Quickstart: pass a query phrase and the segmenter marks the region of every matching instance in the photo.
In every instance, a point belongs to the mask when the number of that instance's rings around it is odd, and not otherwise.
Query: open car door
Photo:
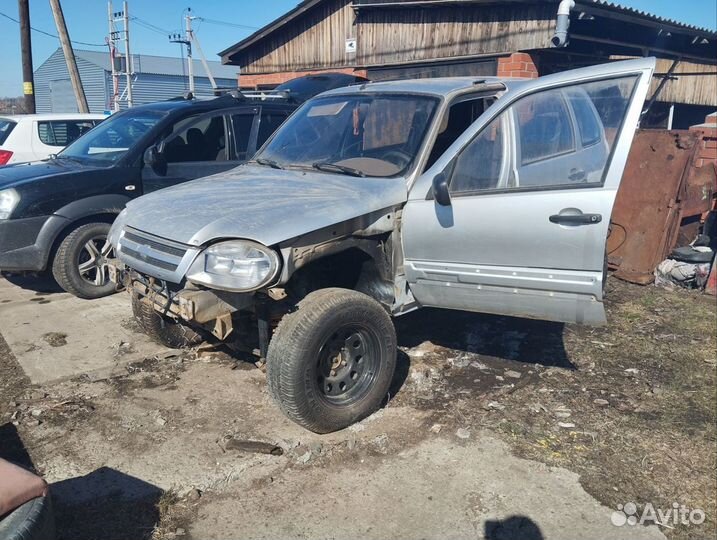
[[[604,323],[603,295],[605,247],[612,209],[655,65],[653,57],[613,63],[561,73],[514,85],[463,133],[438,161],[414,183],[401,219],[406,278],[416,300],[423,305],[567,322]]]

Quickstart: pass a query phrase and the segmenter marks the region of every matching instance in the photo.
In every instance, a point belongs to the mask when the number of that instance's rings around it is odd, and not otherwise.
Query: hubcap
[[[340,405],[348,405],[357,401],[365,395],[375,379],[380,366],[379,349],[377,341],[374,335],[366,329],[351,327],[347,327],[333,333],[325,342],[320,351],[317,368],[317,375],[316,379],[319,390],[326,400],[333,404]]]
[[[111,245],[107,240],[106,236],[97,236],[86,242],[79,256],[79,273],[82,279],[88,283],[95,286],[102,286],[107,284],[109,280],[107,260],[113,257],[113,249]]]

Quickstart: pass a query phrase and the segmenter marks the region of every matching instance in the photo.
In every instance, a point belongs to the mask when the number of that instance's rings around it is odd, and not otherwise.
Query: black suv
[[[113,115],[49,160],[34,164],[19,164],[0,168],[0,271],[17,272],[39,272],[50,269],[55,279],[63,289],[81,298],[97,298],[112,293],[115,287],[107,277],[106,262],[112,248],[106,240],[110,225],[129,200],[150,192],[183,182],[228,170],[248,160],[264,142],[298,105],[287,99],[250,99],[240,95],[227,95],[206,101],[180,99],[140,106]]]

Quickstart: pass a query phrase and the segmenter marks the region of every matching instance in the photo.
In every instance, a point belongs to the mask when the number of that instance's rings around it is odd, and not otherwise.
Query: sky
[[[167,33],[180,31],[183,26],[183,14],[189,6],[197,17],[204,17],[207,21],[194,21],[196,34],[208,59],[218,61],[217,53],[242,39],[295,6],[299,0],[129,0],[129,14],[141,20],[130,22],[130,28],[133,53],[180,57],[180,45],[169,43]],[[3,52],[0,70],[0,96],[18,96],[22,94],[22,72],[20,54],[19,24],[2,16],[2,14],[18,19],[17,0],[0,0],[0,48]],[[107,0],[61,0],[71,40],[102,45],[108,32]],[[717,29],[717,0],[613,0],[622,5],[632,7],[665,17],[707,28]],[[31,25],[35,28],[53,35],[56,31],[48,0],[29,0]],[[35,70],[59,47],[59,39],[33,31],[33,61]],[[74,47],[101,51],[107,48],[75,44]],[[121,10],[121,0],[114,0],[114,10]]]

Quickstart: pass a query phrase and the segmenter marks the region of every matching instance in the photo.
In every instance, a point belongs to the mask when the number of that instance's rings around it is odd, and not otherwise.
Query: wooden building
[[[462,75],[532,77],[624,57],[652,55],[660,58],[653,90],[660,90],[651,109],[650,122],[655,125],[686,127],[717,108],[717,32],[668,20],[602,0],[577,0],[570,16],[569,41],[566,47],[552,48],[551,43],[555,30],[559,0],[305,0],[295,8],[250,36],[220,53],[223,63],[240,67],[240,87],[266,89],[299,75],[324,71],[340,71],[362,75],[374,80]]]

